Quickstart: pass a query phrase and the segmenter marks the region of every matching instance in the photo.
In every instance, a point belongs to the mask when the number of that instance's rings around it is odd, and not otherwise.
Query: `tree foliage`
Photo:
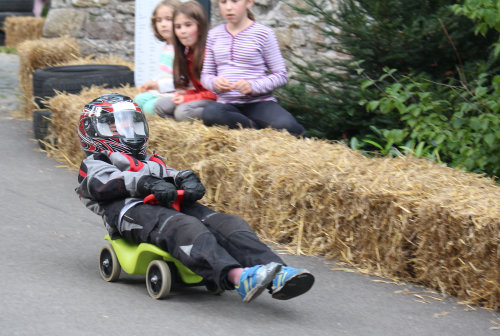
[[[348,139],[353,147],[364,149],[376,149],[385,154],[418,148],[448,163],[474,171],[498,175],[498,162],[492,156],[500,157],[496,143],[500,143],[495,127],[498,128],[497,88],[499,67],[495,52],[499,37],[500,17],[496,3],[488,0],[466,0],[463,4],[448,0],[427,1],[423,0],[339,0],[335,9],[333,1],[319,0],[305,0],[303,6],[293,8],[304,15],[314,16],[325,42],[317,42],[317,51],[331,50],[344,57],[298,63],[289,58],[293,65],[292,85],[279,92],[281,101],[308,129],[309,135],[334,139]],[[481,14],[475,12],[477,5],[482,9]]]

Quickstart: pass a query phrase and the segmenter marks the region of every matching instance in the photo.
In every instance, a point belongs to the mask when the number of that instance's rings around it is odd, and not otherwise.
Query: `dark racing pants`
[[[182,208],[180,212],[159,205],[141,204],[135,205],[124,213],[120,225],[120,234],[125,240],[135,243],[147,242],[155,245],[167,251],[191,270],[205,279],[216,284],[223,289],[231,289],[235,287],[227,280],[227,274],[230,269],[238,267],[247,267],[274,262],[284,264],[283,260],[258,238],[246,221],[234,215],[215,212],[207,207],[198,203]]]

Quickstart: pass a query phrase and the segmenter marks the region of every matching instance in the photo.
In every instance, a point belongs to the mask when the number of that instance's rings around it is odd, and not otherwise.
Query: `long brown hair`
[[[255,17],[253,13],[250,9],[247,9],[247,16],[250,20],[255,21],[256,21]]]
[[[179,6],[181,2],[178,0],[164,0],[157,4],[157,5],[154,9],[150,21],[153,32],[155,37],[159,40],[163,42],[166,42],[165,38],[163,38],[159,32],[156,27],[156,17],[158,9],[163,6],[171,7],[174,11]]]
[[[193,70],[195,79],[199,81],[200,79],[204,56],[208,29],[208,21],[206,12],[203,6],[198,1],[190,0],[179,5],[174,12],[173,18],[175,19],[179,14],[183,14],[196,22],[198,30],[198,39],[195,45],[191,47],[193,54]],[[174,86],[179,89],[184,89],[188,87],[190,79],[188,65],[185,55],[186,48],[179,40],[175,33],[175,25],[174,28],[174,46],[175,50],[174,65]]]

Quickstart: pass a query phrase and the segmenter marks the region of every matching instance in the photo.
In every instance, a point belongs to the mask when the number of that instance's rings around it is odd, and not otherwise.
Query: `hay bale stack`
[[[73,59],[56,64],[56,66],[82,65],[91,64],[117,65],[126,66],[132,70],[134,70],[134,63],[126,60],[118,56],[114,55],[100,56],[96,57],[93,55],[89,55],[89,56],[77,58],[78,59]]]
[[[203,202],[218,210],[237,214],[248,220],[250,224],[262,237],[286,246],[291,252],[340,259],[351,265],[381,276],[419,282],[473,303],[493,309],[500,309],[500,187],[492,180],[415,158],[366,158],[342,144],[313,139],[298,139],[286,133],[273,130],[230,130],[220,127],[206,127],[200,122],[177,122],[152,116],[150,120],[150,149],[168,158],[168,164],[177,169],[193,167],[200,175],[208,190]],[[79,96],[57,96],[49,100],[50,108],[58,118],[57,135],[64,138],[63,156],[70,158],[75,168],[82,157],[75,130],[80,111],[84,104],[101,94],[117,90],[89,90]],[[132,88],[119,91],[132,96],[139,92]]]
[[[129,67],[132,71],[134,67],[133,63],[113,55],[97,57],[92,56],[80,57],[80,52],[77,40],[67,37],[62,37],[53,39],[42,39],[24,42],[19,44],[18,51],[20,58],[19,78],[20,82],[20,87],[23,94],[22,101],[22,112],[26,118],[31,118],[31,114],[35,106],[33,94],[33,73],[36,69],[54,66],[61,66],[91,64],[104,64],[123,65]]]
[[[30,17],[28,16],[25,17],[19,16],[6,17],[4,24],[5,38],[5,45],[8,47],[15,48],[22,42],[29,40],[36,40],[42,38],[42,32],[45,18]]]
[[[73,59],[56,64],[53,66],[67,66],[90,65],[117,65],[129,67],[128,68],[133,71],[134,69],[134,63],[123,59],[120,57],[115,55],[111,55],[95,57],[94,55],[88,55],[90,56]],[[101,88],[100,85],[95,85],[97,89],[94,94],[102,90],[102,86]],[[42,99],[42,103],[46,104],[46,99]],[[103,73],[103,76],[109,75],[104,73]]]
[[[500,194],[498,185],[490,185],[485,181],[476,179],[472,176],[464,176],[452,173],[447,174],[448,180],[433,193],[433,198],[421,206],[417,214],[414,224],[418,229],[414,264],[416,279],[442,291],[493,309],[500,309],[500,213],[499,208]]]
[[[25,41],[19,44],[17,48],[20,60],[19,73],[19,83],[22,94],[21,103],[22,112],[26,118],[30,119],[32,112],[35,107],[33,99],[33,74],[34,70],[58,64],[79,58],[80,54],[78,43],[75,39],[67,37],[51,39],[43,39]]]

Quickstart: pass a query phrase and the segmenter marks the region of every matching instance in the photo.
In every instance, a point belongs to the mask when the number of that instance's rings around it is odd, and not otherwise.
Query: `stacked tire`
[[[33,93],[35,102],[38,107],[33,113],[33,129],[35,137],[42,149],[46,149],[45,141],[50,133],[51,123],[51,113],[45,104],[45,99],[55,96],[58,92],[65,92],[71,94],[79,94],[84,87],[91,87],[92,85],[101,86],[108,88],[119,88],[125,85],[134,86],[134,73],[129,67],[120,65],[90,64],[82,65],[56,66],[37,69],[33,73]]]
[[[33,125],[34,136],[38,143],[41,149],[47,149],[47,145],[50,143],[49,135],[51,134],[52,118],[52,114],[50,110],[46,109],[38,109],[33,111],[32,119]],[[54,141],[53,139],[51,145],[55,145]]]
[[[41,68],[34,71],[33,76],[33,93],[36,105],[41,108],[45,108],[44,99],[52,97],[56,95],[57,91],[73,94],[78,94],[85,87],[91,87],[92,85],[101,86],[108,88],[118,88],[127,84],[134,86],[134,73],[129,67],[120,65],[90,64],[84,65],[58,66]]]
[[[4,22],[7,17],[14,16],[33,16],[33,12],[34,0],[0,0],[0,44],[1,46],[5,45],[5,32],[3,28]]]

